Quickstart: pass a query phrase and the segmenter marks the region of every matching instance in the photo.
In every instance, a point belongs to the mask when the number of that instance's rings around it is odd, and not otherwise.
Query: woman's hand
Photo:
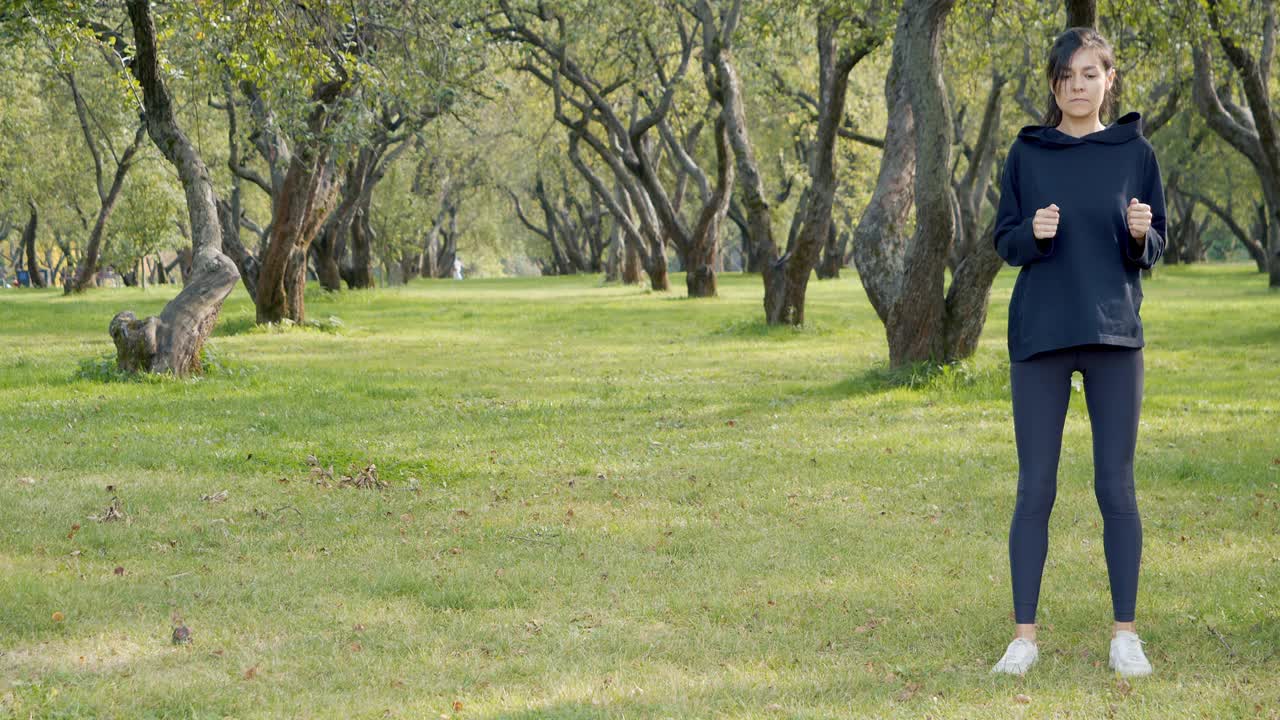
[[[1127,209],[1127,223],[1132,237],[1141,245],[1145,240],[1146,234],[1151,225],[1152,215],[1151,206],[1139,202],[1136,198],[1132,198]]]
[[[1033,219],[1033,234],[1035,238],[1039,240],[1055,238],[1059,220],[1059,209],[1056,204],[1052,204],[1044,208],[1038,209]]]

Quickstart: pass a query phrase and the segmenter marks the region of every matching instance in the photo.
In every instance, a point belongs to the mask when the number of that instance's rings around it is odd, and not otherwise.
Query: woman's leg
[[[1142,540],[1142,530],[1136,499],[1133,468],[1144,383],[1143,353],[1141,349],[1117,348],[1099,348],[1082,351],[1080,355],[1088,410],[1092,427],[1096,497],[1103,517],[1104,531],[1104,547],[1110,583],[1115,621],[1119,624],[1134,623]]]
[[[1048,522],[1056,496],[1056,484],[1063,430],[1071,389],[1070,377],[1073,370],[1075,353],[1069,350],[1042,354],[1025,361],[1011,363],[1011,390],[1019,470],[1017,499],[1009,536],[1009,550],[1015,618],[1019,626],[1034,626],[1042,575],[1048,548]],[[1019,628],[1019,635],[1035,638],[1033,628]]]

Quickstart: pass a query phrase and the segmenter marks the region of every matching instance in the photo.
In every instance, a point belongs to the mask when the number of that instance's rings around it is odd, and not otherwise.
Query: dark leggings
[[[1016,623],[1034,624],[1048,541],[1048,521],[1056,497],[1057,475],[1065,419],[1071,393],[1071,374],[1078,369],[1083,375],[1087,408],[1092,428],[1095,494],[1103,519],[1103,537],[1115,622],[1132,622],[1134,618],[1143,535],[1135,495],[1133,468],[1144,376],[1142,349],[1098,345],[1086,345],[1038,354],[1024,361],[1011,363],[1011,384],[1019,473],[1016,505],[1009,534],[1009,550]]]

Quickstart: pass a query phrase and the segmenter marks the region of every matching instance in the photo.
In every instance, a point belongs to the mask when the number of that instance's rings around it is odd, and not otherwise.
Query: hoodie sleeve
[[[1160,169],[1153,150],[1149,148],[1142,183],[1142,195],[1138,197],[1139,202],[1150,205],[1152,212],[1151,224],[1141,245],[1131,234],[1127,234],[1126,252],[1128,261],[1142,269],[1150,269],[1160,260],[1166,247],[1167,227],[1166,210]]]
[[[993,240],[997,253],[1010,265],[1019,266],[1050,257],[1053,251],[1053,238],[1037,241],[1033,234],[1032,223],[1034,216],[1034,210],[1028,215],[1022,206],[1018,190],[1017,164],[1018,146],[1016,142],[1008,154],[1002,173],[1000,197]]]

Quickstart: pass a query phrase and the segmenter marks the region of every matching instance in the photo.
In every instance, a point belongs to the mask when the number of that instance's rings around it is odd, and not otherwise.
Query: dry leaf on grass
[[[205,494],[201,495],[200,500],[205,502],[216,503],[220,503],[226,501],[230,495],[225,489],[212,494]]]
[[[127,519],[127,514],[123,511],[121,502],[118,497],[113,497],[111,504],[99,515],[90,515],[87,519],[99,522],[105,522],[123,520]]]
[[[350,476],[344,476],[339,484],[345,486],[351,486],[363,489],[376,489],[380,490],[385,488],[389,485],[378,478],[376,465],[371,464],[363,469],[355,472]],[[354,464],[350,469],[355,470]]]

